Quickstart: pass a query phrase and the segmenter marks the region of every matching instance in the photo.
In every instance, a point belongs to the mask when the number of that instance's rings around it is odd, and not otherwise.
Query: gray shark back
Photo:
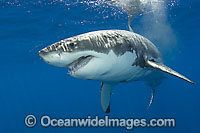
[[[60,50],[63,52],[73,52],[81,50],[82,51],[89,51],[87,50],[108,54],[110,50],[114,50],[112,51],[118,56],[122,55],[127,52],[135,52],[138,57],[144,55],[151,58],[157,59],[161,59],[161,55],[157,48],[149,40],[138,34],[131,32],[123,30],[101,30],[99,31],[95,31],[83,34],[68,38],[56,43],[49,46],[49,50]]]

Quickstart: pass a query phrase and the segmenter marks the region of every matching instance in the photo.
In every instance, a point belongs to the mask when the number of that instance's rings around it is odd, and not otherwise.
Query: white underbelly
[[[109,54],[102,54],[95,57],[85,66],[73,74],[72,76],[78,78],[87,79],[104,81],[111,82],[121,82],[125,81],[138,80],[146,74],[149,72],[138,66],[132,66],[132,65],[137,57],[135,53],[127,52],[121,56],[116,56],[113,51],[110,51]]]

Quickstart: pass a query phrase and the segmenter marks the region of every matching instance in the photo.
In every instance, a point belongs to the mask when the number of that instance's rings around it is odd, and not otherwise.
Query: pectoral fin
[[[155,61],[146,60],[146,65],[149,67],[153,67],[151,68],[158,69],[159,70],[167,73],[180,78],[190,83],[194,84],[194,82],[184,76],[173,70],[165,65],[161,63],[153,62]]]
[[[100,93],[101,104],[102,108],[105,113],[109,113],[110,111],[110,100],[112,92],[112,88],[114,88],[115,84],[103,83],[102,81],[101,88],[101,93],[100,91],[101,95]]]

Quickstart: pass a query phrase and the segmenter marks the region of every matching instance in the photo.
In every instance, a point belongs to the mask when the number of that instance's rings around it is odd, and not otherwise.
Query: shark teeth
[[[68,71],[68,74],[72,75],[73,74],[79,70],[80,69],[87,65],[89,62],[89,61],[94,57],[89,55],[87,56],[83,56],[74,61],[69,65],[67,66],[71,69]]]

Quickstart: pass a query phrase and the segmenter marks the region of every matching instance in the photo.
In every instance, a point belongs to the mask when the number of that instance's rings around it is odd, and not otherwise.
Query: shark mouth
[[[73,74],[74,73],[88,64],[93,57],[94,56],[89,55],[87,56],[83,56],[74,61],[67,66],[70,68],[69,74]]]

